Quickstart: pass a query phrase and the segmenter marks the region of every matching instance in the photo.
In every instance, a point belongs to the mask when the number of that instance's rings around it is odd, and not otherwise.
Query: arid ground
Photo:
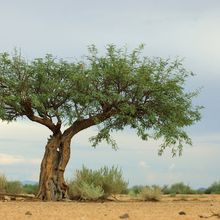
[[[160,202],[144,202],[127,199],[122,197],[119,201],[105,202],[50,202],[28,201],[10,201],[6,202],[0,201],[0,219],[3,220],[57,220],[97,220],[110,219],[115,220],[119,219],[138,220],[174,220],[179,219],[183,220],[206,219],[216,219],[220,218],[220,196],[214,195],[195,195],[193,196],[175,196],[177,197],[164,196]]]

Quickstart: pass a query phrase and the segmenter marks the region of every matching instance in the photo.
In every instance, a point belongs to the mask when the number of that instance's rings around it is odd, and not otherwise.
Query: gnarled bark
[[[41,167],[39,183],[39,189],[37,197],[43,200],[59,200],[67,197],[67,186],[64,179],[64,173],[65,169],[70,157],[70,139],[64,138],[60,133],[50,137],[45,148],[45,151],[43,159],[41,163]]]
[[[114,111],[108,111],[101,114],[101,113],[86,119],[80,121],[76,121],[67,129],[62,134],[60,130],[60,124],[56,124],[55,129],[50,129],[53,131],[53,135],[48,140],[47,144],[45,148],[45,153],[41,165],[40,177],[39,182],[39,189],[37,197],[43,200],[59,200],[67,197],[68,186],[66,184],[64,178],[64,173],[65,169],[70,157],[70,145],[72,137],[80,131],[96,124],[98,120],[101,122],[116,112]]]
[[[60,146],[60,155],[58,167],[57,173],[58,189],[60,193],[61,197],[62,198],[66,198],[68,197],[67,193],[68,187],[65,182],[64,175],[65,169],[70,158],[70,145],[71,139],[66,138],[62,138],[62,140]]]

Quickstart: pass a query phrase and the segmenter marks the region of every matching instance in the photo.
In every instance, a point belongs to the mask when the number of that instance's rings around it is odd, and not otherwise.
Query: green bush
[[[6,191],[7,180],[4,174],[0,174],[0,192],[2,192],[2,193]]]
[[[162,190],[163,194],[171,194],[170,189],[171,188],[167,185],[164,185],[161,190]]]
[[[18,181],[8,181],[6,187],[6,192],[9,193],[14,194],[18,194],[23,193],[23,190],[22,183]]]
[[[36,195],[38,190],[38,184],[33,184],[35,185],[30,184],[26,184],[24,185],[23,186],[23,192],[27,194],[32,194]]]
[[[140,195],[139,193],[141,199],[144,201],[159,201],[161,200],[162,192],[160,187],[156,186],[147,186],[145,187],[141,190]]]
[[[103,187],[105,197],[107,197],[112,194],[117,194],[126,193],[127,191],[128,182],[127,182],[123,179],[122,172],[121,170],[116,167],[113,166],[112,168],[104,167],[99,170],[101,174],[102,178],[102,189]]]
[[[0,177],[0,192],[6,193],[17,194],[22,193],[23,191],[22,185],[21,182],[17,181],[8,181],[6,177],[4,176],[6,175],[1,174]]]
[[[104,193],[104,190],[100,187],[102,186],[96,186],[93,184],[89,184],[85,182],[82,182],[81,185],[80,189],[81,197],[84,200],[97,200],[102,197],[103,197]]]
[[[187,185],[183,184],[185,183],[179,182],[181,183],[176,183],[170,186],[171,187],[165,186],[163,187],[162,190],[164,194],[173,194],[171,195],[178,194],[194,194],[196,193],[195,190],[191,189],[191,187]]]
[[[89,200],[94,201],[99,199],[103,197],[104,193],[103,189],[99,186],[95,186],[94,184],[89,184],[83,181],[84,182],[78,183],[80,182],[70,182],[69,185],[69,195],[70,199],[87,200]]]
[[[76,170],[75,174],[73,179],[69,181],[69,195],[71,199],[94,200],[107,198],[109,195],[114,194],[119,194],[124,192],[128,189],[127,188],[128,183],[123,179],[122,175],[122,171],[116,167],[113,166],[112,168],[105,167],[101,168],[98,170],[93,170],[89,169],[84,166],[83,166],[81,170]]]
[[[134,186],[128,190],[128,194],[132,196],[136,196],[140,194],[140,193],[144,187],[145,186],[140,185],[136,185]]]
[[[216,182],[214,182],[211,186],[206,189],[205,192],[207,194],[220,194],[220,181]]]
[[[170,197],[176,197],[176,193],[170,193]]]

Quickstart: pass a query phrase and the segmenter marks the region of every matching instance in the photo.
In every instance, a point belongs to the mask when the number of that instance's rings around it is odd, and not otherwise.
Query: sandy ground
[[[109,219],[115,220],[119,219],[138,220],[179,220],[177,219],[185,220],[204,219],[204,217],[210,216],[214,213],[220,213],[220,197],[196,196],[198,197],[177,197],[173,198],[169,197],[163,197],[162,201],[158,202],[143,202],[133,201],[113,202],[95,203],[85,202],[87,203],[79,202],[40,202],[20,201],[0,202],[0,220],[77,220],[98,220]],[[218,219],[218,216],[213,216],[209,219]],[[186,215],[180,215],[181,210]]]

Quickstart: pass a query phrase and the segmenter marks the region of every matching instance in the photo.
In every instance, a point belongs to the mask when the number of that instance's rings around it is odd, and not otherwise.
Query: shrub
[[[104,191],[104,196],[107,197],[112,194],[118,194],[127,192],[127,188],[128,184],[123,178],[122,173],[122,171],[116,167],[113,166],[112,168],[104,167],[99,170],[101,174],[102,178],[102,183],[101,185]]]
[[[89,184],[83,181],[84,182],[79,183],[73,182],[69,184],[69,195],[70,199],[86,200],[90,200],[94,201],[99,199],[103,197],[104,193],[103,189],[99,186],[95,186],[93,183]]]
[[[128,191],[129,195],[133,196],[137,196],[139,193],[140,195],[140,193],[144,187],[145,186],[138,185],[136,185],[134,186],[128,190],[129,192]]]
[[[80,187],[79,183],[75,182],[73,181],[75,180],[71,180],[67,182],[68,186],[68,194],[70,199],[75,200],[80,199],[81,197]]]
[[[160,201],[162,194],[161,188],[157,186],[151,186],[153,187],[148,186],[144,187],[141,191],[140,194],[139,194],[142,200],[145,201]]]
[[[6,175],[1,174],[0,177],[0,192],[6,193],[17,194],[22,193],[23,191],[22,185],[21,182],[17,181],[8,181],[6,177],[4,176]]]
[[[85,182],[82,182],[80,188],[80,190],[81,198],[85,200],[97,200],[103,196],[104,194],[104,190],[100,187],[102,186],[96,186],[93,184],[89,184]]]
[[[105,167],[101,168],[98,170],[93,170],[89,169],[84,166],[83,166],[81,170],[76,170],[75,174],[73,179],[69,181],[69,195],[71,199],[72,199],[94,200],[107,198],[109,195],[122,193],[126,191],[128,183],[123,179],[122,175],[122,171],[118,169],[119,168],[113,166],[112,168]]]
[[[220,194],[220,181],[216,182],[214,182],[211,186],[206,189],[205,192],[207,194]]]
[[[38,188],[38,184],[33,184],[35,185],[30,184],[27,184],[23,185],[23,192],[28,194],[32,194],[36,195],[37,193]]]
[[[23,188],[21,182],[17,181],[8,181],[6,187],[6,192],[8,193],[15,194],[19,194],[23,192]]]
[[[6,190],[7,180],[4,174],[0,174],[0,192],[5,192]]]
[[[181,183],[176,183],[172,185],[168,188],[167,186],[164,186],[162,190],[165,194],[194,194],[195,192],[194,190],[190,188],[190,186],[183,184],[185,183],[179,182]]]
[[[170,193],[170,197],[176,197],[176,193]]]
[[[163,190],[161,191],[165,194],[170,194],[170,189],[168,185],[164,185],[161,190]]]

